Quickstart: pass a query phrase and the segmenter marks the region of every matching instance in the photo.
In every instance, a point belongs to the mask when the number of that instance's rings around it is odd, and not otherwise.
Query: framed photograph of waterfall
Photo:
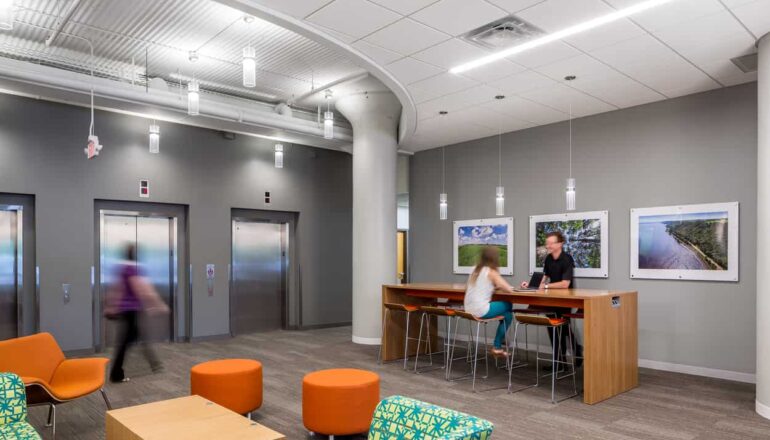
[[[739,202],[630,209],[630,274],[631,278],[720,281],[738,282],[739,277]]]
[[[513,217],[503,217],[499,218],[457,221],[453,222],[453,252],[454,274],[471,274],[478,261],[484,247],[489,246],[497,247],[499,251],[499,270],[502,275],[513,275],[514,238]]]
[[[563,251],[571,255],[575,263],[575,277],[607,278],[609,273],[608,262],[608,240],[609,234],[608,211],[587,212],[569,213],[530,216],[529,265],[530,273],[543,270],[544,260],[548,253],[545,244],[547,234],[554,231],[560,231],[565,237]]]

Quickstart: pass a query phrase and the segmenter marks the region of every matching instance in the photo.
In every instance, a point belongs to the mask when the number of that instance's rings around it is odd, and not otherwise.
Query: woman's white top
[[[487,314],[489,310],[489,306],[495,287],[489,275],[490,269],[487,267],[482,268],[474,282],[469,278],[464,300],[464,305],[465,311],[477,317],[481,317]]]

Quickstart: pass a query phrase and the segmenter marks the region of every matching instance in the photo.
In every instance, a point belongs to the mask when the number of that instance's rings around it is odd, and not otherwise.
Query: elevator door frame
[[[229,288],[229,327],[231,336],[236,336],[233,313],[235,308],[235,282],[233,270],[233,260],[235,248],[235,228],[237,222],[253,222],[262,223],[285,224],[286,227],[283,232],[286,236],[282,238],[284,249],[286,254],[282,261],[282,268],[284,272],[283,281],[284,286],[281,310],[282,316],[282,328],[290,330],[301,328],[301,297],[300,272],[297,231],[298,213],[292,212],[261,210],[244,209],[232,208],[231,217],[230,263],[228,268]]]
[[[23,239],[23,206],[19,205],[5,204],[0,204],[0,211],[11,212],[15,212],[16,216],[15,227],[15,266],[15,284],[16,306],[16,325],[17,337],[25,335],[24,329],[25,325],[24,320],[24,272],[23,268],[24,264]]]
[[[172,312],[170,342],[188,342],[192,332],[190,287],[189,282],[182,291],[179,281],[181,276],[185,275],[185,267],[181,262],[190,260],[187,254],[187,246],[180,246],[180,227],[187,231],[185,223],[187,219],[186,207],[181,205],[168,205],[168,209],[162,204],[146,203],[140,202],[96,201],[96,210],[98,217],[97,242],[95,260],[99,262],[97,267],[93,268],[91,280],[93,309],[93,343],[95,351],[102,351],[106,347],[105,334],[106,322],[103,318],[105,292],[102,291],[105,237],[104,219],[107,215],[170,219],[171,223],[170,245],[173,250],[171,284]],[[185,325],[184,335],[180,335],[179,326],[179,320],[183,313]],[[181,237],[187,244],[187,237]]]

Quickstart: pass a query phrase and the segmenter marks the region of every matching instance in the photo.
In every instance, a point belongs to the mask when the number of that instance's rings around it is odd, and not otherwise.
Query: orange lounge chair
[[[108,409],[112,407],[103,388],[105,381],[105,366],[110,361],[106,358],[66,359],[51,333],[39,333],[34,335],[0,341],[0,372],[11,372],[20,376],[26,387],[28,405],[49,405],[48,425],[52,427],[52,434],[55,438],[55,405],[63,403],[100,391]]]

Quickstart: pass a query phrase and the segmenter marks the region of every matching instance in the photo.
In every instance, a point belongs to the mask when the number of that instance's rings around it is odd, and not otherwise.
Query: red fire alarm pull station
[[[150,196],[149,184],[149,180],[147,179],[140,179],[139,184],[139,197],[144,198],[149,198]]]

